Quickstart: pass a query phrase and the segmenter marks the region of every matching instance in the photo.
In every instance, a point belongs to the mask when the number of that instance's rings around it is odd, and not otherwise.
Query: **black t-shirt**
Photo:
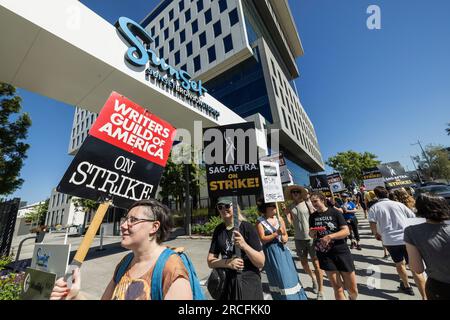
[[[209,253],[212,253],[216,255],[220,255],[224,259],[228,259],[232,258],[235,251],[235,247],[232,238],[233,230],[227,230],[225,224],[223,223],[218,225],[214,231],[210,248]],[[262,247],[255,227],[251,224],[245,221],[242,221],[239,228],[240,233],[241,233],[248,245],[257,251],[262,251]],[[252,264],[246,253],[242,249],[242,258],[244,261],[244,271],[253,271],[259,273],[259,269]]]
[[[341,230],[341,226],[348,226],[344,218],[342,213],[337,210],[333,208],[329,208],[324,212],[320,213],[317,211],[310,215],[309,220],[310,228],[317,227],[326,227],[327,230],[318,232],[318,236],[317,239],[320,239],[325,236],[331,234],[339,232]],[[345,239],[341,239],[337,240],[334,240],[333,248],[328,253],[340,253],[347,252],[348,248],[345,242]]]

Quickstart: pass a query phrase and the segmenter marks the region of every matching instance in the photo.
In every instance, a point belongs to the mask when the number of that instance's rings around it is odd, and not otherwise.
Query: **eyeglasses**
[[[302,193],[298,190],[293,190],[292,189],[291,194],[299,194]]]
[[[121,218],[120,223],[120,224],[124,224],[126,221],[128,225],[133,225],[140,221],[154,222],[158,220],[146,219],[138,218],[131,216],[129,217],[125,217]]]
[[[232,204],[223,204],[225,205],[220,204],[218,206],[217,204],[217,209],[220,210],[227,209],[227,210],[231,208],[232,206]]]

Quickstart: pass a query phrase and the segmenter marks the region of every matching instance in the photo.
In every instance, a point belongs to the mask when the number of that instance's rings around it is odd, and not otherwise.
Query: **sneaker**
[[[313,286],[312,288],[314,293],[317,294],[318,292],[318,284],[316,280],[313,280]]]
[[[350,249],[354,249],[356,247],[356,243],[352,241],[350,248]]]
[[[317,299],[315,300],[324,300],[323,293],[322,292],[318,292],[317,295]]]
[[[360,251],[362,250],[361,246],[358,244],[357,243],[356,249]]]
[[[411,286],[407,287],[404,286],[403,282],[401,282],[399,287],[398,287],[402,292],[411,296],[414,296],[415,295],[413,290]]]

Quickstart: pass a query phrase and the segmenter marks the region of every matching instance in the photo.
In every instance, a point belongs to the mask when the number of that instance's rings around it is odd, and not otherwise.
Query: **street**
[[[409,296],[398,291],[399,279],[392,260],[383,260],[383,250],[380,242],[376,241],[370,233],[369,222],[363,218],[362,212],[358,212],[362,251],[352,250],[356,268],[356,273],[360,300],[421,300],[420,295],[409,273],[410,283],[414,290],[416,296]],[[119,262],[128,252],[120,246],[120,237],[105,237],[103,243],[104,250],[99,251],[100,238],[96,237],[81,269],[82,291],[91,299],[99,299],[111,279],[116,266]],[[180,236],[164,243],[171,247],[184,247],[185,251],[192,261],[203,286],[210,272],[206,262],[207,255],[211,239],[205,238]],[[303,272],[300,262],[294,253],[296,266],[299,273],[300,279],[309,299],[315,299],[317,295],[313,294],[311,279]],[[20,259],[27,259],[31,257],[34,244],[33,240],[28,240],[22,247]],[[64,234],[54,234],[47,234],[44,243],[64,243]],[[334,300],[334,294],[329,282],[325,276],[324,281],[324,300]],[[68,243],[72,244],[72,257],[81,241],[82,237],[68,237]],[[262,278],[265,299],[271,300],[267,279],[263,271]],[[16,254],[18,244],[21,237],[13,241],[13,249]],[[289,240],[288,245],[292,252],[296,252],[293,240]],[[210,298],[205,289],[205,295]]]

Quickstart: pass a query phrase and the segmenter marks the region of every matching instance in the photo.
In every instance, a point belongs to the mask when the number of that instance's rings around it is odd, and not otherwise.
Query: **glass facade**
[[[216,78],[208,81],[205,85],[211,95],[242,117],[247,117],[259,112],[270,122],[272,122],[272,115],[269,102],[268,94],[264,78],[263,69],[259,58],[251,57],[237,66],[227,71]],[[259,55],[257,49],[255,55]]]

